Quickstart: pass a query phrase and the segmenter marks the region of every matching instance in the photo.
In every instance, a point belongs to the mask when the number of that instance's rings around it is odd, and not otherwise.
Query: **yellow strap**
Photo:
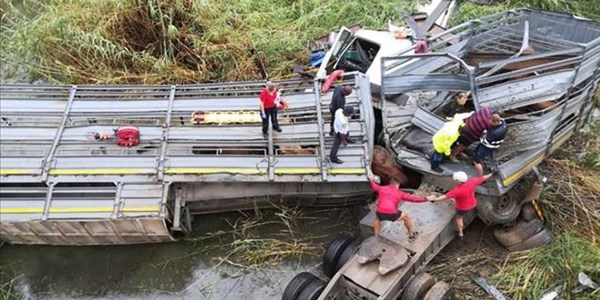
[[[541,155],[535,159],[524,167],[510,176],[503,180],[503,185],[507,186],[511,184],[522,176],[525,172],[529,171],[534,165],[539,163],[543,160],[545,156]]]
[[[94,175],[115,174],[152,174],[157,171],[154,169],[54,169],[49,171],[49,175]]]
[[[109,212],[113,212],[114,208],[112,207],[68,207],[64,208],[50,208],[49,213],[94,213]],[[0,214],[25,214],[42,213],[44,212],[44,208],[0,208]],[[125,207],[120,210],[122,212],[155,212],[160,211],[160,206],[156,205],[152,205],[154,206]]]
[[[39,174],[39,170],[31,169],[0,169],[0,175],[11,175],[30,174]]]
[[[287,175],[294,174],[318,174],[320,173],[320,169],[316,168],[276,168],[274,171],[275,174],[289,174]]]
[[[220,173],[241,174],[266,174],[266,169],[246,168],[167,168],[164,173],[171,174],[215,174]]]
[[[338,174],[366,174],[366,170],[361,168],[355,168],[353,169],[330,169],[329,172],[331,174],[337,175]]]

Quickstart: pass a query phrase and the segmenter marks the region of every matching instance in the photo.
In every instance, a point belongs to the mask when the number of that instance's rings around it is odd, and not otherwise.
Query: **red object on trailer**
[[[428,53],[429,51],[429,46],[428,42],[424,39],[419,39],[415,44],[415,48],[414,52],[415,54],[419,54]]]
[[[328,92],[330,88],[335,80],[341,80],[345,71],[343,70],[336,70],[330,74],[325,81],[322,87],[322,88],[321,92],[324,93]]]
[[[120,127],[115,130],[115,133],[117,145],[125,147],[131,147],[139,145],[139,136],[140,136],[138,128],[133,126],[123,126],[125,127]]]

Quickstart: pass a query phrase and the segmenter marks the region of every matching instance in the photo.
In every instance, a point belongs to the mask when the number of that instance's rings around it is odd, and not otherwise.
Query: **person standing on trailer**
[[[390,184],[381,186],[377,182],[377,177],[372,174],[368,175],[370,185],[372,189],[377,195],[376,217],[373,224],[374,234],[377,238],[379,236],[381,227],[381,221],[389,221],[393,222],[398,221],[402,221],[406,227],[410,241],[414,240],[419,233],[415,230],[410,216],[407,212],[399,210],[398,208],[402,203],[402,201],[416,202],[418,203],[425,202],[431,198],[413,195],[400,190],[398,181],[392,177]]]
[[[260,107],[262,123],[262,129],[263,137],[267,138],[269,123],[269,118],[271,121],[273,130],[280,132],[282,132],[282,130],[279,126],[277,118],[277,110],[276,100],[278,96],[278,90],[277,86],[270,82],[268,82],[266,87],[261,93],[259,97],[260,101]]]
[[[342,164],[344,162],[338,158],[337,155],[340,145],[344,145],[345,146],[349,143],[353,143],[349,135],[349,118],[354,114],[354,108],[351,106],[345,106],[343,109],[341,108],[336,111],[334,121],[334,140],[330,154],[330,158],[331,162],[338,164]]]
[[[330,106],[331,121],[330,126],[330,135],[332,136],[335,134],[334,129],[335,114],[338,109],[345,107],[346,103],[346,97],[352,93],[352,87],[348,85],[338,86],[334,90]]]
[[[460,171],[453,174],[453,179],[458,182],[457,185],[445,194],[438,197],[431,197],[429,198],[431,202],[447,200],[448,199],[454,199],[457,212],[455,218],[455,223],[458,233],[458,237],[462,240],[464,237],[463,233],[464,225],[463,217],[476,208],[477,204],[475,193],[476,187],[488,180],[493,174],[488,174],[484,176],[469,178],[465,172]]]
[[[486,157],[490,156],[495,149],[499,148],[504,141],[504,137],[508,131],[507,123],[497,114],[493,114],[491,119],[492,125],[488,130],[484,131],[484,133],[480,139],[480,144],[477,146],[473,160],[478,176],[483,176],[483,169],[482,162]]]

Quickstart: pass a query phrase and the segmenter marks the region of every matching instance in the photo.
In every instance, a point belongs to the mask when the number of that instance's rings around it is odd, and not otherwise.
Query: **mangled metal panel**
[[[561,109],[555,109],[539,117],[533,116],[531,120],[512,123],[509,124],[509,129],[504,139],[505,141],[500,148],[495,151],[494,154],[497,158],[518,151],[524,151],[546,145],[550,139],[552,133],[560,121]]]
[[[539,102],[548,101],[554,101],[565,95],[572,83],[575,75],[575,70],[566,70],[537,76],[524,79],[519,81],[498,84],[485,88],[478,89],[478,103],[480,107],[487,107],[497,109],[506,110],[525,106]]]
[[[412,124],[422,129],[426,132],[432,135],[436,133],[440,129],[443,127],[444,121],[440,118],[434,114],[424,109],[419,107],[415,112],[412,120]]]

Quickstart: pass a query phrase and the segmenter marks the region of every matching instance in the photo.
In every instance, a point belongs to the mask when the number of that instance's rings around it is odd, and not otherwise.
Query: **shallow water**
[[[226,257],[232,248],[231,244],[235,238],[229,234],[234,226],[241,232],[243,221],[258,220],[257,224],[268,223],[261,226],[248,226],[244,233],[236,234],[237,238],[270,238],[290,240],[290,233],[277,215],[281,210],[261,211],[258,218],[254,212],[196,216],[194,220],[194,235],[175,243],[122,246],[72,247],[37,246],[18,246],[6,245],[1,249],[0,262],[2,266],[2,282],[17,277],[16,286],[27,298],[36,299],[256,299],[279,299],[289,280],[299,272],[309,270],[324,278],[319,267],[324,245],[337,234],[346,233],[357,236],[359,219],[367,212],[363,205],[334,209],[304,208],[296,221],[293,233],[294,237],[317,247],[313,254],[276,261],[274,265],[262,266],[257,270],[235,267],[226,263],[219,264],[219,257]],[[218,232],[222,235],[194,243],[188,239],[202,237]],[[233,262],[238,262],[239,257],[229,256]]]

